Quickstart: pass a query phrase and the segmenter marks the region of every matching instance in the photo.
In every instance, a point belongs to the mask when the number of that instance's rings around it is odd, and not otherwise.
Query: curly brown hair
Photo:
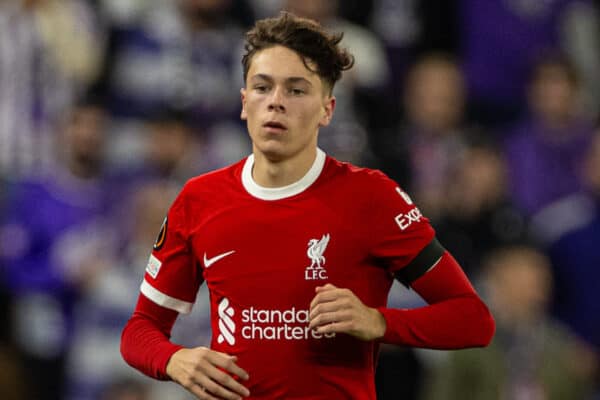
[[[286,47],[296,52],[301,58],[306,68],[317,74],[326,85],[331,94],[334,84],[341,78],[342,72],[351,68],[354,63],[354,56],[346,49],[338,47],[343,37],[343,33],[329,33],[318,23],[314,20],[298,17],[288,12],[281,12],[278,17],[264,19],[257,21],[253,28],[246,33],[245,53],[242,58],[244,83],[253,57],[259,51],[278,45]],[[315,66],[314,70],[311,65]]]

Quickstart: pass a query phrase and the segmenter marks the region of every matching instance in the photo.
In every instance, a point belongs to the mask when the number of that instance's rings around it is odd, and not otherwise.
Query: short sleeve
[[[422,251],[435,242],[435,232],[428,220],[414,203],[407,193],[400,188],[396,183],[381,172],[376,171],[373,175],[371,206],[373,213],[372,230],[374,231],[372,237],[371,255],[376,258],[382,260],[391,273],[396,273],[407,266],[420,255]]]
[[[149,299],[159,305],[183,313],[190,313],[199,288],[202,282],[202,276],[201,271],[195,260],[191,247],[187,225],[188,221],[186,209],[186,194],[185,187],[171,206],[159,232],[148,261],[144,278],[141,287],[141,292]]]

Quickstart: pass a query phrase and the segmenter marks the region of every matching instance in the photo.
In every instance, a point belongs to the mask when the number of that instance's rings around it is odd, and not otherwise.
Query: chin
[[[276,162],[281,161],[287,158],[287,153],[285,152],[280,149],[270,148],[266,148],[268,149],[259,149],[259,150],[268,160],[272,162]]]
[[[270,140],[265,142],[259,143],[254,146],[255,150],[262,154],[270,160],[276,161],[286,157],[284,156],[289,152],[284,144],[278,141],[274,141]]]

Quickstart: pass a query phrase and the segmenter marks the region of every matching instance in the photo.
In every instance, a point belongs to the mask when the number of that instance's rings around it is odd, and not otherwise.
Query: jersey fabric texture
[[[183,313],[190,311],[203,282],[210,292],[212,337],[211,348],[238,357],[238,364],[250,373],[250,380],[244,383],[252,393],[251,398],[287,398],[320,399],[348,398],[375,399],[374,376],[378,343],[361,341],[345,334],[318,334],[308,328],[310,303],[315,295],[315,287],[328,283],[350,289],[369,307],[385,307],[394,275],[414,260],[434,239],[434,230],[412,201],[394,182],[378,171],[356,167],[336,160],[317,149],[317,157],[309,172],[298,182],[282,188],[266,188],[258,186],[251,177],[253,155],[229,167],[191,179],[172,205],[151,256],[141,289],[143,295],[158,305]]]

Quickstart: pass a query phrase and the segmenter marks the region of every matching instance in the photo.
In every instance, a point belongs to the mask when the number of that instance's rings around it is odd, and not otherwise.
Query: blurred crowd
[[[251,150],[244,124],[239,120],[243,34],[256,19],[274,15],[283,9],[317,20],[329,28],[346,33],[342,43],[356,56],[356,64],[336,86],[337,107],[333,123],[319,133],[320,147],[339,159],[382,170],[400,183],[430,219],[441,242],[455,255],[495,315],[498,333],[487,349],[447,352],[382,347],[377,374],[378,399],[437,399],[519,400],[600,399],[600,13],[600,0],[451,0],[442,2],[405,0],[6,0],[0,2],[0,395],[2,399],[126,400],[190,399],[174,384],[159,385],[125,365],[119,354],[120,333],[135,304],[148,255],[170,203],[188,178],[244,158]],[[200,291],[193,313],[177,320],[173,338],[184,345],[207,345],[210,339],[206,291]],[[421,301],[412,291],[395,286],[390,305],[415,308]]]

